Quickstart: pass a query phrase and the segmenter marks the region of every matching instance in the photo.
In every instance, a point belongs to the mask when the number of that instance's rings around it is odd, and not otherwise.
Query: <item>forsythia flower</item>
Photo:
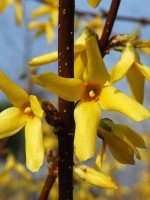
[[[119,80],[123,78],[126,75],[127,80],[130,87],[133,98],[137,100],[140,104],[141,103],[143,102],[144,94],[144,84],[145,78],[149,80],[150,80],[150,68],[140,63],[140,59],[138,54],[132,43],[128,42],[125,47],[121,55],[121,59],[120,60],[110,71],[110,83],[114,83]]]
[[[35,35],[35,36],[39,36],[43,34],[44,33],[46,33],[47,40],[50,45],[54,39],[54,26],[52,24],[51,20],[47,20],[47,21],[43,23],[38,21],[34,21],[29,23],[28,25],[28,29],[33,30],[33,29],[37,29]]]
[[[87,0],[87,1],[91,7],[96,8],[99,4],[101,1],[102,0]]]
[[[109,189],[117,189],[117,187],[113,181],[112,181],[110,177],[103,174],[85,165],[80,165],[82,166],[78,166],[74,167],[74,171],[75,175],[76,175],[83,180],[95,186],[96,186]]]
[[[0,13],[5,11],[6,8],[12,4],[14,4],[16,13],[16,22],[19,26],[22,22],[23,18],[22,14],[23,12],[22,3],[21,5],[21,0],[0,0]]]
[[[58,1],[48,1],[47,4],[40,7],[36,9],[32,12],[31,16],[33,19],[44,15],[49,14],[50,16],[50,17],[46,22],[34,21],[29,23],[28,25],[28,29],[33,30],[31,29],[36,29],[36,33],[35,36],[40,36],[42,34],[46,33],[46,36],[49,43],[51,44],[53,40],[55,35],[54,32],[55,26],[57,25],[58,17]]]
[[[16,134],[17,132],[25,126],[25,130],[26,152],[26,164],[29,169],[34,172],[39,170],[39,169],[43,162],[44,154],[43,140],[42,131],[41,119],[42,119],[44,113],[36,96],[30,95],[30,96],[21,88],[12,81],[1,71],[0,72],[0,89],[3,91],[10,101],[14,106],[14,107],[9,108],[0,113],[0,139]]]
[[[84,74],[82,78],[65,78],[57,76],[53,73],[49,72],[44,73],[37,76],[32,76],[33,82],[54,93],[65,100],[74,102],[76,101],[80,101],[77,105],[74,111],[75,125],[76,123],[74,144],[75,146],[75,153],[80,160],[86,160],[92,157],[95,151],[97,131],[99,124],[101,116],[101,111],[100,107],[106,110],[111,110],[120,112],[126,115],[135,121],[139,121],[150,117],[150,112],[141,105],[134,100],[130,98],[117,89],[109,85],[105,85],[108,77],[108,73],[106,69],[105,65],[100,54],[96,39],[92,36],[89,36],[86,41],[85,45],[87,56],[87,65],[85,69]]]
[[[106,148],[106,146],[108,146],[112,154],[118,162],[122,163],[123,164],[135,164],[134,157],[134,153],[138,159],[141,159],[141,157],[136,147],[141,148],[145,148],[145,143],[142,137],[139,135],[134,131],[127,126],[120,124],[113,124],[115,123],[111,120],[106,118],[106,119],[101,120],[100,125],[98,131],[98,135],[103,141],[102,148],[99,153],[96,159],[95,166],[97,169],[101,168],[102,160],[103,160],[103,156],[105,152]]]
[[[89,34],[90,32],[91,31],[87,28],[86,28],[82,30],[81,33],[76,40],[74,47],[75,66],[75,72],[74,70],[75,77],[78,76],[83,76],[83,72],[85,67],[84,65],[86,65],[87,59],[85,48],[85,40]],[[31,67],[37,67],[46,64],[51,63],[57,61],[58,61],[58,51],[42,55],[34,58],[28,63],[30,66]],[[78,67],[79,65],[80,67]],[[80,70],[78,69],[80,68]]]

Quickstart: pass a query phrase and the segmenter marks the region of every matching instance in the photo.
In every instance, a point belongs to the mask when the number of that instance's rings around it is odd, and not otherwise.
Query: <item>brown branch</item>
[[[49,163],[49,172],[46,179],[42,190],[40,195],[39,200],[47,200],[50,190],[52,187],[54,183],[58,173],[58,151],[57,154],[51,160],[51,154],[48,154],[48,156],[47,160]],[[42,107],[45,113],[45,119],[48,124],[52,126],[54,126],[54,131],[58,136],[62,131],[63,129],[62,124],[62,120],[58,111],[50,102],[43,100],[42,103]],[[49,161],[50,159],[50,163]]]
[[[73,150],[74,128],[74,116],[73,118],[74,103],[70,102],[68,102],[60,98],[59,99],[59,112],[63,121],[64,129],[59,135],[58,133],[59,155],[58,166],[59,188],[59,200],[72,200],[73,198]],[[58,33],[58,49],[59,67],[58,72],[59,76],[70,78],[74,77],[74,0],[59,0],[59,10]]]
[[[116,18],[116,20],[126,21],[131,22],[139,23],[143,25],[147,25],[150,24],[150,19],[144,18],[145,17],[139,18],[135,17],[131,17],[118,15]],[[77,10],[76,9],[75,14],[79,17],[96,17],[97,15],[97,13],[93,12]],[[103,18],[106,18],[108,16],[108,12],[104,10],[101,10],[100,12]]]
[[[47,200],[48,198],[49,193],[56,179],[57,175],[58,158],[58,152],[53,159],[54,160],[50,161],[49,167],[49,171],[46,179],[42,190],[40,195],[39,200]]]
[[[117,13],[121,0],[112,0],[112,1],[108,15],[105,23],[103,32],[101,37],[100,42],[99,44],[102,56],[104,56],[106,48],[107,48],[109,38],[114,24],[116,17]]]

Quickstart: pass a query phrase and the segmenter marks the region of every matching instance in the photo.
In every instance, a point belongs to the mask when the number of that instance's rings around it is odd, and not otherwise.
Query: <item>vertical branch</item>
[[[74,104],[70,102],[64,101],[63,99],[59,98],[59,111],[63,122],[64,128],[64,129],[58,136],[59,152],[58,167],[59,189],[59,200],[69,200],[73,199],[73,149],[74,127],[74,120],[73,116]],[[59,0],[59,10],[58,33],[58,49],[59,67],[58,72],[59,76],[70,78],[74,77],[74,0]]]
[[[109,38],[114,24],[117,14],[118,10],[121,0],[112,0],[112,2],[110,8],[105,24],[104,28],[100,41],[100,48],[102,55],[103,56],[104,56],[106,48],[107,47]]]

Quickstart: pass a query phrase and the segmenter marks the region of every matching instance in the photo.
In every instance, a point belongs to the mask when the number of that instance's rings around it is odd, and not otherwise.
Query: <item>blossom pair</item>
[[[101,108],[106,110],[117,111],[122,113],[134,120],[139,121],[150,117],[150,112],[145,108],[134,100],[124,94],[119,90],[114,87],[110,86],[107,81],[109,76],[106,68],[100,53],[96,39],[93,35],[88,34],[85,40],[85,62],[81,63],[84,67],[81,67],[82,73],[78,73],[81,75],[74,78],[66,78],[60,77],[51,72],[46,72],[41,74],[37,76],[32,76],[33,82],[54,93],[65,100],[74,102],[78,102],[75,108],[74,112],[75,126],[76,124],[75,133],[75,138],[74,143],[75,149],[75,153],[79,159],[79,160],[83,161],[89,159],[94,155],[96,144],[96,140],[98,128],[101,117]],[[80,65],[78,69],[80,72]]]

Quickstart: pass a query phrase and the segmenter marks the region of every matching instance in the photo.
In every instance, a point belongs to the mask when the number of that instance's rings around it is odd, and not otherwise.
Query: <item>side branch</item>
[[[111,4],[110,8],[105,24],[104,28],[100,41],[100,48],[102,55],[103,57],[105,53],[105,51],[106,47],[107,48],[109,38],[114,24],[116,17],[117,13],[121,0],[112,0],[112,4]]]

